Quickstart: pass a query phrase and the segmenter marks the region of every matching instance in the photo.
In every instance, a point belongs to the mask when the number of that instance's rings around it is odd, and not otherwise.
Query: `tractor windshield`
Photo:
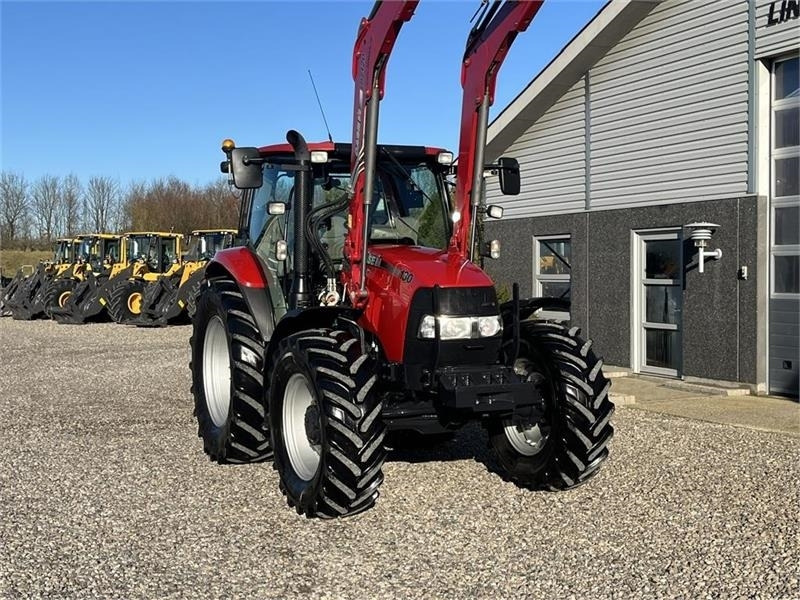
[[[163,237],[156,235],[137,235],[127,238],[127,255],[130,261],[143,261],[148,267],[151,272],[166,272],[174,262],[178,261],[177,250],[177,239],[173,237]]]
[[[446,248],[450,233],[446,196],[439,176],[424,163],[410,165],[391,162],[379,163],[370,214],[370,244],[405,244],[440,249]],[[350,185],[350,174],[342,173],[330,175],[315,182],[314,206],[340,199]],[[324,225],[319,232],[333,259],[341,257],[346,230],[345,226],[347,210],[331,217]]]
[[[446,248],[450,234],[449,208],[442,175],[426,162],[402,163],[388,156],[379,161],[370,216],[370,244],[404,244],[440,249]],[[290,225],[294,191],[294,172],[268,167],[264,169],[264,182],[254,195],[250,216],[249,235],[259,253],[271,262],[275,241],[285,240],[291,249],[293,229]],[[347,194],[351,183],[348,165],[332,162],[322,172],[315,171],[313,207],[337,201]],[[334,261],[341,260],[345,235],[347,208],[325,220],[318,229],[317,233]],[[269,203],[282,203],[286,205],[284,214],[268,215]]]
[[[156,244],[151,244],[151,237],[148,235],[137,235],[135,236],[130,236],[126,242],[126,254],[131,261],[142,260],[148,260],[152,254],[157,252]],[[153,247],[151,253],[151,246]]]
[[[371,225],[370,238],[371,243],[399,243],[439,249],[445,249],[448,242],[450,230],[446,197],[441,178],[425,163],[412,165],[404,164],[394,161],[386,161],[379,164],[380,191],[373,203],[373,211],[370,221]]]
[[[160,271],[159,251],[158,236],[142,235],[138,235],[128,238],[126,255],[131,262],[139,261],[147,265],[148,269],[152,271]]]

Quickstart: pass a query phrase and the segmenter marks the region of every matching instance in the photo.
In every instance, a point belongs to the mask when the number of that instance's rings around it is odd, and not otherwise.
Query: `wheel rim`
[[[137,315],[141,313],[142,298],[142,294],[139,292],[135,292],[130,294],[127,300],[127,306],[129,311],[133,314]]]
[[[318,407],[309,382],[304,375],[297,373],[290,377],[284,392],[282,418],[283,431],[286,449],[291,466],[300,478],[305,481],[310,481],[316,473],[320,463],[320,425]]]
[[[540,453],[546,447],[550,434],[550,429],[546,422],[533,424],[520,423],[518,419],[506,419],[503,423],[504,432],[507,440],[516,451],[525,456],[533,456]],[[514,369],[517,374],[525,376],[526,381],[542,381],[545,377],[540,373],[535,371],[532,363],[524,358],[515,362]]]
[[[63,291],[58,298],[58,306],[62,308],[64,307],[68,300],[71,295],[71,291]]]
[[[538,454],[545,446],[549,436],[543,432],[538,424],[531,427],[525,427],[517,425],[509,420],[504,423],[504,430],[506,437],[511,445],[516,451],[525,456],[532,456]]]
[[[231,400],[231,385],[230,358],[226,330],[220,317],[214,316],[208,322],[205,334],[203,348],[203,379],[205,398],[209,414],[215,426],[220,427],[224,425],[228,418]]]

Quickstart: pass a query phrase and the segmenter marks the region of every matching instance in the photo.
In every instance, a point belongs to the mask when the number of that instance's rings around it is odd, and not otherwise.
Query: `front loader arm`
[[[366,298],[365,276],[366,272],[366,248],[368,241],[368,230],[367,215],[372,198],[377,148],[377,134],[379,102],[383,98],[386,65],[402,25],[411,19],[419,0],[400,2],[388,1],[376,3],[369,17],[362,19],[354,49],[352,70],[355,86],[351,161],[352,191],[348,221],[348,230],[343,252],[349,266],[343,271],[343,284],[352,304],[358,307],[364,306]]]
[[[507,53],[517,34],[525,31],[544,0],[528,1],[496,0],[485,7],[484,13],[469,35],[463,60],[461,79],[463,92],[456,192],[456,208],[461,217],[455,224],[450,250],[466,258],[471,258],[477,212],[482,190],[482,183],[489,107],[493,104],[497,74]]]

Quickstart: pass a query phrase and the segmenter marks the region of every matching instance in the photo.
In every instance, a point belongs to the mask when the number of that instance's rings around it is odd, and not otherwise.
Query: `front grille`
[[[501,337],[442,341],[418,338],[419,325],[424,315],[437,313],[434,306],[435,295],[433,288],[423,288],[416,291],[411,303],[404,352],[404,365],[406,384],[410,389],[419,390],[430,383],[429,372],[436,367],[479,365],[489,365],[498,363],[501,341]],[[478,316],[497,315],[499,311],[495,290],[492,286],[465,288],[438,288],[438,314],[450,316]]]

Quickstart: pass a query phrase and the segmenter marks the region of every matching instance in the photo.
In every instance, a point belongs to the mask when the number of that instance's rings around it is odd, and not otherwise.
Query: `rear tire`
[[[122,280],[112,288],[109,294],[109,299],[107,308],[110,316],[117,323],[123,323],[139,317],[142,311],[145,291],[145,283],[140,280]]]
[[[78,282],[73,279],[57,279],[49,285],[44,298],[44,309],[48,317],[52,318],[52,309],[64,308],[73,293]]]
[[[382,467],[387,453],[383,444],[386,431],[382,416],[382,400],[375,388],[377,361],[361,344],[361,337],[342,330],[319,329],[300,332],[283,339],[273,357],[269,403],[270,427],[275,453],[274,467],[280,475],[280,485],[289,505],[308,517],[330,518],[353,515],[368,509],[375,504],[383,478]]]
[[[193,323],[193,333],[190,342],[191,350],[192,392],[195,403],[194,414],[198,423],[198,436],[203,439],[204,450],[211,460],[221,464],[259,462],[270,458],[272,454],[265,418],[263,375],[264,346],[254,320],[235,282],[225,277],[213,281],[202,289]]]
[[[602,373],[602,360],[597,358],[591,348],[591,344],[578,336],[578,328],[569,329],[560,323],[538,321],[523,321],[521,325],[520,353],[514,364],[515,371],[538,383],[544,399],[543,418],[536,423],[518,414],[511,419],[494,419],[488,423],[491,442],[499,461],[511,480],[525,487],[556,490],[575,487],[595,475],[609,453],[607,446],[613,435],[610,419],[615,408],[608,396],[610,382]]]

